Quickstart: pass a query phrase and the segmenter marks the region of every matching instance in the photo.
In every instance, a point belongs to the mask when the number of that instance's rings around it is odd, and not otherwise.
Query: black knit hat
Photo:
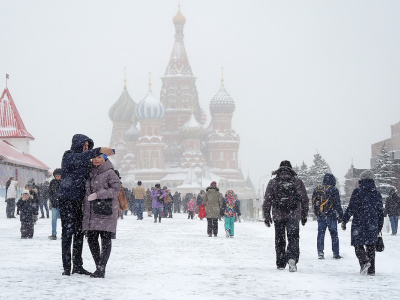
[[[285,160],[280,163],[280,167],[287,167],[292,168],[292,166],[290,162],[291,161]]]

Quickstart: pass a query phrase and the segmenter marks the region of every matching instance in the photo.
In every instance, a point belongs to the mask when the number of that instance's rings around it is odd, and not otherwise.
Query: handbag
[[[92,210],[94,214],[102,215],[106,215],[107,216],[112,215],[112,203],[113,199],[112,198],[108,198],[106,199],[101,199],[93,200],[92,203]]]
[[[381,252],[384,251],[384,247],[385,248],[382,236],[382,234],[380,231],[378,234],[378,238],[376,244],[376,250],[377,252]]]

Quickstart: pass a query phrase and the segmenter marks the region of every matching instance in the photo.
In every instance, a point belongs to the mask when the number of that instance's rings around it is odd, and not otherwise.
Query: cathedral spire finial
[[[224,84],[224,68],[222,65],[221,70],[222,73],[221,82],[222,87]]]
[[[128,87],[127,86],[126,71],[126,67],[124,67],[124,88]]]
[[[147,73],[149,74],[149,84],[148,82],[149,87],[149,91],[151,91],[151,85],[152,87],[151,78],[151,72]]]

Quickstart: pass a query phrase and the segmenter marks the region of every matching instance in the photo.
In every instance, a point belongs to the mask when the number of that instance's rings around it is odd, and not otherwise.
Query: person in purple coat
[[[83,206],[83,219],[82,226],[87,236],[89,247],[96,265],[96,271],[89,276],[95,278],[105,278],[105,270],[111,251],[112,242],[111,241],[112,233],[116,233],[116,228],[118,216],[118,210],[119,206],[118,197],[121,187],[120,179],[114,171],[112,163],[108,160],[106,155],[103,154],[96,157],[91,161],[93,165],[90,172],[89,177],[86,182],[86,191]],[[101,239],[101,249],[100,251],[99,236]]]
[[[159,223],[161,223],[162,214],[164,201],[166,194],[166,192],[162,189],[160,184],[156,184],[154,189],[151,191],[152,203],[153,212],[154,218],[154,223],[158,222],[157,221],[157,216],[159,220]]]

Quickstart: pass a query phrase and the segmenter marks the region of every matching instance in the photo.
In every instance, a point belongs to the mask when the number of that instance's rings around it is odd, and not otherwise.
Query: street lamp
[[[258,193],[261,198],[262,198],[261,186],[260,183],[261,179],[266,178],[270,175],[264,175],[260,177],[259,180],[259,188],[258,186],[259,193]]]

